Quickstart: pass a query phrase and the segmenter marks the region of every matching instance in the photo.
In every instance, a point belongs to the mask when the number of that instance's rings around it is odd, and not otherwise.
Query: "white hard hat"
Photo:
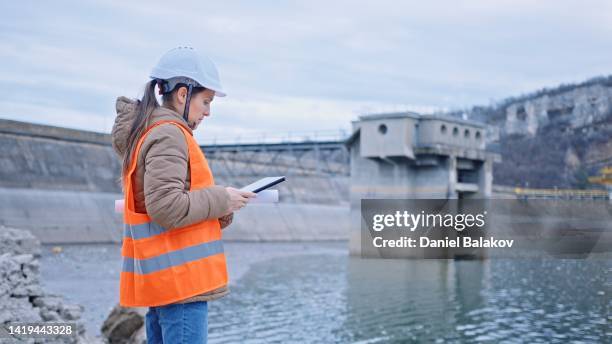
[[[221,85],[217,69],[214,63],[206,56],[199,54],[193,47],[177,47],[167,52],[162,56],[157,64],[152,70],[150,76],[153,79],[161,79],[170,82],[170,91],[179,83],[184,83],[189,84],[190,79],[196,82],[193,86],[204,87],[214,91],[216,96],[222,97],[227,96]]]

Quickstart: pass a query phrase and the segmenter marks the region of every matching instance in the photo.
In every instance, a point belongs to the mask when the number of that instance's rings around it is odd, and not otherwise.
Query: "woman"
[[[144,97],[136,102],[121,96],[117,101],[117,116],[112,132],[112,146],[123,161],[122,177],[125,199],[124,218],[125,226],[122,249],[123,265],[120,280],[120,305],[128,307],[149,307],[145,322],[148,343],[205,343],[207,336],[207,302],[228,294],[226,262],[221,239],[221,229],[231,224],[234,212],[245,206],[255,194],[228,187],[216,186],[206,160],[193,136],[193,132],[205,117],[210,116],[210,105],[215,96],[224,96],[216,68],[212,62],[189,47],[178,47],[164,54],[151,73],[151,80],[145,87]],[[162,106],[158,104],[155,94],[156,85],[162,98]]]

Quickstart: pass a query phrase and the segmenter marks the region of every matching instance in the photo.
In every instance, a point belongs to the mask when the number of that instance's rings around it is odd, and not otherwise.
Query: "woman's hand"
[[[252,198],[256,196],[256,194],[252,192],[244,191],[231,187],[225,187],[226,191],[228,192],[230,196],[228,213],[230,213],[238,210],[245,206],[249,201]]]

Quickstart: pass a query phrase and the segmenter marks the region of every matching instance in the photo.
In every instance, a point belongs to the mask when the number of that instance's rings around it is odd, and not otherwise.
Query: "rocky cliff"
[[[494,183],[499,185],[522,186],[541,188],[596,188],[601,186],[588,184],[587,176],[596,175],[600,168],[612,163],[612,76],[591,79],[579,84],[564,85],[551,89],[544,89],[530,94],[506,99],[492,106],[477,106],[467,110],[450,112],[451,115],[482,121],[490,125],[487,134],[488,147],[502,154],[503,161],[494,167]]]

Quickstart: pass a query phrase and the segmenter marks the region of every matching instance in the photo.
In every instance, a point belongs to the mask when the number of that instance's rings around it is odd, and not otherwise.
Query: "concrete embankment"
[[[349,220],[350,212],[348,207],[306,204],[289,204],[267,205],[252,204],[244,208],[236,215],[236,219],[228,231],[224,233],[224,238],[228,240],[247,241],[307,241],[330,240],[344,240],[348,239]]]
[[[119,161],[112,149],[109,134],[89,132],[0,119],[0,218],[0,225],[28,229],[44,243],[88,243],[117,242],[121,240],[122,226],[122,215],[114,213],[114,200],[123,198],[118,181],[120,168]],[[280,187],[281,203],[276,205],[253,205],[244,209],[236,215],[231,231],[225,232],[226,240],[271,241],[341,240],[348,238],[347,177],[302,176],[287,176],[291,181]],[[239,174],[234,178],[226,177],[218,178],[218,184],[240,186],[263,176]],[[290,199],[292,203],[285,203],[283,199]]]
[[[121,215],[114,212],[114,201],[120,198],[122,194],[95,192],[0,188],[0,217],[4,225],[27,229],[44,243],[91,243],[120,242],[123,228]],[[325,205],[280,203],[276,205],[260,204],[250,205],[237,213],[229,230],[224,232],[225,240],[250,241],[293,241],[340,240],[347,239],[349,214],[349,207]]]
[[[122,194],[97,192],[73,191],[16,188],[0,188],[0,223],[12,227],[21,228],[29,230],[44,243],[55,243],[118,242],[121,238],[122,222],[121,216],[114,213],[114,200],[120,198]]]

